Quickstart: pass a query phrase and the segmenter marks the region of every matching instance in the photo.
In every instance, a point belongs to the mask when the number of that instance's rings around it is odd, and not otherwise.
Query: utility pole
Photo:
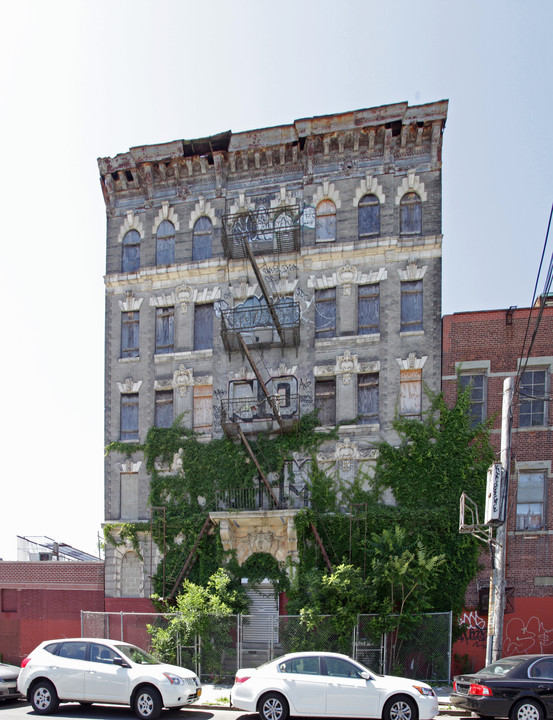
[[[505,605],[505,581],[507,542],[507,510],[511,452],[512,404],[514,389],[514,378],[510,377],[505,379],[503,386],[501,440],[500,460],[504,471],[503,494],[503,521],[497,528],[495,542],[490,543],[492,560],[488,614],[488,628],[486,654],[486,666],[500,658],[502,654],[503,624]]]

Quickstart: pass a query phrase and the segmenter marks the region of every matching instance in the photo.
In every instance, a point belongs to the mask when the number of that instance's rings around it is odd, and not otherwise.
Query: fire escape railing
[[[282,298],[274,302],[252,306],[244,305],[236,308],[223,310],[221,316],[221,335],[226,352],[231,353],[243,348],[239,337],[241,333],[249,347],[260,347],[270,345],[280,345],[284,347],[298,347],[300,339],[300,310],[299,303],[286,298]],[[273,321],[276,315],[277,324]]]
[[[275,209],[262,208],[232,213],[223,216],[223,224],[222,242],[226,257],[230,259],[238,259],[246,257],[248,246],[254,254],[268,254],[294,252],[299,252],[301,245],[301,229],[299,208],[295,206],[280,206]]]

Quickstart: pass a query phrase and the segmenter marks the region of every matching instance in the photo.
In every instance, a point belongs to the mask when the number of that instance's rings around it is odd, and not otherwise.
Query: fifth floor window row
[[[361,241],[379,237],[381,233],[381,203],[375,194],[366,194],[358,202],[358,236]],[[401,236],[416,236],[422,234],[422,201],[416,192],[408,192],[401,199],[399,209],[399,228]],[[324,199],[315,207],[315,242],[332,242],[338,240],[337,227],[337,206],[331,199]],[[201,261],[212,257],[214,232],[211,218],[202,215],[195,221],[192,232],[192,261]],[[168,220],[163,220],[158,226],[155,239],[155,265],[160,266],[175,264],[176,231],[175,226]],[[125,273],[137,272],[141,266],[141,247],[143,239],[137,229],[131,229],[124,235],[122,243],[121,271]],[[256,236],[252,213],[238,213],[233,221],[236,232],[242,239],[246,235]],[[275,216],[275,228],[278,232],[278,223],[282,221],[282,216]],[[264,229],[264,236],[271,231],[267,225]]]

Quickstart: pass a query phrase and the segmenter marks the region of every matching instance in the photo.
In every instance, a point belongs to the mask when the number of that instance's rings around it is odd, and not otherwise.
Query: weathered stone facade
[[[269,378],[282,380],[277,385],[285,406],[293,395],[301,415],[317,405],[330,424],[341,423],[338,442],[322,450],[319,460],[346,479],[375,461],[374,441],[395,438],[391,423],[396,412],[418,415],[426,404],[422,384],[438,391],[441,377],[441,149],[448,102],[411,107],[404,103],[336,115],[299,120],[285,126],[135,148],[117,157],[98,160],[107,212],[105,440],[143,440],[157,413],[183,414],[185,423],[203,433],[206,441],[223,434],[226,418],[221,401],[257,385],[256,375],[243,357],[228,319],[234,311],[263,311],[265,294],[298,310],[300,334],[288,342],[275,342],[275,327],[255,330],[248,341],[260,345]],[[105,460],[105,519],[108,523],[148,520],[149,479],[139,454],[129,460],[112,453]],[[121,584],[124,555],[108,546],[106,556],[106,595],[118,598],[125,591]],[[257,273],[239,246],[239,239],[247,236],[256,248]],[[295,550],[289,537],[286,552],[293,557]],[[246,432],[255,428],[242,414]],[[147,583],[141,583],[137,593],[148,593]],[[263,531],[251,525],[253,537]],[[255,217],[255,231],[247,224]]]

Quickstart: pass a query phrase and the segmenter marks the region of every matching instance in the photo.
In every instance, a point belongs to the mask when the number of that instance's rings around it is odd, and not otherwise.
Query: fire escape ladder
[[[256,361],[252,351],[248,346],[245,338],[243,334],[239,332],[238,337],[244,353],[257,378],[264,393],[272,409],[275,418],[279,424],[281,431],[284,429],[282,419],[280,413],[278,397],[271,393],[268,385],[272,383],[272,379],[260,355]],[[265,379],[263,376],[261,369],[265,369]]]
[[[314,524],[312,521],[310,525],[316,541],[319,546],[327,567],[331,574],[333,570],[329,558],[324,546],[321,538]]]
[[[170,595],[167,600],[171,600],[174,596],[183,579],[187,576],[194,562],[199,544],[202,538],[208,531],[212,523],[211,519],[208,515],[196,539],[195,543],[186,560],[177,580],[174,585]]]
[[[240,426],[238,428],[238,433],[240,438],[253,461],[266,488],[266,489],[274,504],[276,509],[280,509],[280,503],[275,494],[271,485],[268,480],[259,463],[251,447]]]
[[[285,336],[277,313],[275,307],[272,296],[269,291],[260,270],[249,242],[245,241],[244,246],[246,254],[251,264],[263,296],[265,300],[275,328],[279,336],[282,346],[285,346]]]

